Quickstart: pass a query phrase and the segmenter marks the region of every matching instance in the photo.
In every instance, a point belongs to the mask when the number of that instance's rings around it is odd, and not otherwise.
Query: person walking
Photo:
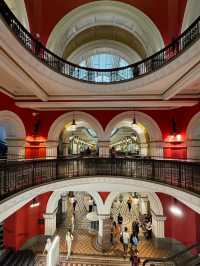
[[[137,249],[135,250],[132,249],[131,252],[130,260],[131,262],[131,266],[139,266],[140,260],[140,258],[139,258]]]
[[[128,247],[130,238],[127,227],[125,227],[123,232],[121,234],[121,238],[123,246],[124,253],[124,257],[126,257],[128,252]]]
[[[122,231],[123,217],[122,218],[121,213],[119,213],[117,219],[118,224],[120,228],[120,231]]]
[[[68,260],[71,254],[71,250],[73,238],[73,236],[69,230],[66,235],[66,239],[67,249],[67,260]]]
[[[133,250],[137,249],[138,243],[139,242],[135,233],[133,231],[130,238],[130,240],[131,246]]]
[[[139,242],[139,224],[138,220],[137,220],[133,222],[132,224],[132,228],[133,234],[134,232]]]
[[[127,201],[128,208],[129,212],[131,211],[132,203],[132,199],[130,195]]]
[[[151,221],[148,221],[146,224],[146,225],[147,239],[151,239],[152,237],[152,225]]]

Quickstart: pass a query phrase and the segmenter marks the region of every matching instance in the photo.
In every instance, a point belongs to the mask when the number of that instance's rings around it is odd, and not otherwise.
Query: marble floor
[[[88,232],[89,224],[86,218],[87,213],[87,208],[84,204],[83,200],[83,196],[80,192],[75,194],[78,203],[76,207],[75,216],[75,224],[74,239],[72,245],[72,255],[87,256],[102,256],[108,259],[112,257],[123,258],[123,249],[122,245],[119,240],[115,244],[109,251],[103,253],[96,248],[96,243],[97,235]],[[169,256],[170,254],[169,250],[167,250],[155,247],[153,241],[145,239],[141,230],[139,237],[140,239],[138,247],[139,253],[140,258],[155,257],[160,257]],[[139,214],[137,206],[133,204],[132,208],[130,212],[128,210],[127,203],[128,193],[124,198],[122,203],[117,208],[113,207],[111,211],[112,215],[115,221],[119,212],[121,213],[124,218],[123,222],[123,226],[129,227],[127,228],[131,234],[131,226],[133,221],[137,218]],[[70,226],[70,213],[72,210],[68,201],[68,210],[70,210],[63,223],[57,230],[56,234],[60,236],[60,251],[62,255],[66,255],[67,248],[66,246],[65,237],[66,233]],[[35,253],[39,254],[43,251],[45,243],[45,236],[32,247]],[[72,264],[65,264],[70,266],[74,264]]]

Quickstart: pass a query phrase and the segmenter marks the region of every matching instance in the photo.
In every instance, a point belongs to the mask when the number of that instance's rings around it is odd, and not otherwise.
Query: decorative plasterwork
[[[57,101],[51,102],[16,102],[16,106],[23,108],[29,108],[39,110],[67,110],[76,109],[74,110],[81,109],[87,110],[94,109],[102,110],[111,109],[118,109],[118,110],[134,108],[140,108],[140,109],[144,108],[145,110],[149,109],[153,110],[164,109],[170,109],[177,108],[185,106],[193,106],[195,105],[199,102],[194,100],[192,101],[137,101],[125,101],[121,100],[121,101],[117,100],[114,96],[109,98],[110,101],[103,101],[102,105],[102,100],[100,96],[98,97],[100,98],[95,101],[83,101],[75,102],[77,101],[67,102],[55,102]]]
[[[148,56],[163,48],[164,44],[162,37],[158,29],[151,19],[138,9],[134,7],[127,4],[116,1],[94,1],[96,2],[89,3],[76,8],[64,16],[56,25],[50,35],[47,44],[47,48],[59,55],[62,56],[65,48],[68,43],[78,34],[84,30],[96,26],[106,25],[109,26],[116,26],[124,29],[128,31],[134,35],[141,42],[145,48]]]
[[[111,53],[114,55],[118,55],[130,64],[137,62],[141,60],[141,58],[134,50],[130,49],[127,45],[111,40],[100,40],[96,41],[90,42],[82,46],[74,51],[67,59],[67,60],[76,64],[79,64],[84,60],[91,56],[95,55],[99,53],[99,49],[101,52],[107,53]]]

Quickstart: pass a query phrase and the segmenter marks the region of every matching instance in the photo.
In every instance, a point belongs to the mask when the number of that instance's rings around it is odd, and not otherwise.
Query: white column
[[[151,209],[152,221],[152,232],[154,236],[154,237],[159,238],[164,238],[165,236],[164,228],[166,217],[162,215],[159,215],[155,214]]]
[[[146,197],[143,197],[139,198],[139,208],[140,214],[144,215],[148,214],[148,198]]]
[[[67,195],[61,195],[62,203],[62,213],[66,213],[67,211],[67,202],[68,198]]]
[[[143,156],[147,156],[148,154],[148,144],[146,143],[140,143],[140,155]]]
[[[52,213],[45,213],[43,216],[45,220],[45,235],[49,236],[53,236],[56,230],[56,215],[57,209]]]
[[[194,140],[187,140],[187,159],[192,160],[199,160],[200,158],[200,139],[196,139]]]
[[[63,145],[63,156],[68,156],[69,152],[68,153],[70,143],[68,142],[64,142]]]
[[[57,153],[58,141],[50,140],[46,142],[46,157],[49,159],[57,158]]]
[[[99,219],[99,224],[98,241],[97,239],[98,244],[102,250],[108,250],[111,246],[110,236],[111,234],[111,222],[110,215],[106,215],[100,214],[98,215]]]
[[[25,149],[26,141],[23,139],[7,138],[6,140],[8,147],[8,156],[7,154],[8,159],[24,159],[25,157]]]
[[[162,141],[154,141],[150,142],[150,155],[151,157],[156,159],[157,158],[163,158],[163,152],[164,142]]]
[[[110,141],[103,141],[99,140],[98,142],[99,152],[99,157],[103,157],[108,158],[110,155]]]

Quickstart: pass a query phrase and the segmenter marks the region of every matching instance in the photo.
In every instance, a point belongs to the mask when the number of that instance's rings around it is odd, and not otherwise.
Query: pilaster
[[[26,141],[24,139],[8,138],[6,140],[8,147],[8,151],[7,155],[8,159],[24,159],[25,157],[25,149]]]
[[[151,158],[163,158],[163,152],[164,142],[162,141],[151,141],[149,145]]]
[[[99,219],[99,227],[98,238],[97,240],[98,244],[102,250],[108,250],[111,246],[110,236],[111,234],[111,222],[110,215],[98,215]]]
[[[57,151],[58,145],[58,141],[50,140],[46,142],[46,155],[47,159],[52,159],[57,158]]]
[[[192,140],[188,140],[186,141],[187,145],[187,159],[192,160],[200,160],[200,139],[190,139]]]
[[[56,230],[56,215],[57,209],[52,213],[45,213],[43,216],[45,220],[45,235],[49,236],[53,236]]]
[[[151,209],[152,221],[152,231],[155,238],[164,238],[165,236],[164,229],[166,217],[163,215],[159,215],[155,214]]]
[[[110,155],[110,141],[103,141],[99,140],[98,142],[99,152],[99,157],[103,157],[108,158]]]

